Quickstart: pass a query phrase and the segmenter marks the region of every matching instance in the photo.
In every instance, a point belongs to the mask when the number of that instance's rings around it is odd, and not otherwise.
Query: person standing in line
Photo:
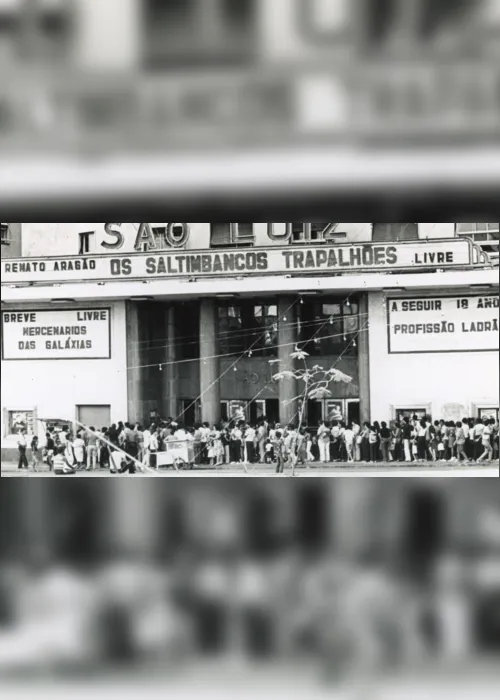
[[[107,427],[103,427],[101,431],[101,436],[103,439],[99,439],[98,446],[98,461],[100,469],[108,469],[110,465],[110,449],[106,441],[111,442],[109,436]]]
[[[145,429],[142,434],[143,438],[142,449],[142,462],[146,467],[150,467],[150,452],[151,430],[151,426]]]
[[[55,453],[56,448],[54,439],[51,433],[47,431],[46,436],[46,445],[45,447],[47,463],[50,472],[54,471],[53,470],[53,460]]]
[[[409,419],[406,415],[403,420],[402,435],[404,450],[405,463],[412,463],[412,451],[411,447],[412,435],[412,427]]]
[[[27,448],[27,432],[24,428],[19,432],[17,443],[19,455],[18,470],[28,469]]]
[[[468,461],[470,461],[474,458],[472,444],[470,437],[470,431],[471,427],[468,419],[464,417],[462,420],[462,428],[464,432],[465,438],[465,444],[464,449],[467,456]]]
[[[230,432],[226,424],[221,431],[222,458],[222,464],[230,464],[231,460],[230,447]]]
[[[478,463],[483,462],[484,459],[490,462],[493,460],[493,448],[491,442],[492,432],[492,428],[489,421],[486,421],[484,427],[482,434],[482,442],[483,452],[481,456],[477,460]]]
[[[39,457],[39,447],[38,438],[35,434],[32,439],[30,447],[31,451],[31,465],[34,473],[38,471]]]
[[[73,450],[75,458],[77,471],[82,471],[85,467],[85,443],[82,436],[82,432],[79,432],[73,443]]]
[[[375,421],[373,425],[373,429],[376,431],[377,439],[377,443],[376,462],[380,461],[381,457],[381,438],[380,434],[381,430],[381,426],[379,422]]]
[[[98,455],[98,438],[95,427],[91,426],[88,433],[87,450],[87,471],[97,471]]]
[[[284,467],[287,457],[285,443],[282,432],[277,430],[274,441],[274,452],[276,463],[276,474],[284,474]]]
[[[465,451],[465,444],[466,440],[462,422],[456,422],[456,441],[457,457],[457,461],[460,462],[462,457],[464,463],[468,463],[468,459],[467,455]]]
[[[208,422],[204,422],[200,430],[201,448],[201,463],[205,465],[208,464],[209,459],[208,458],[208,447],[210,432],[210,427]]]
[[[378,433],[375,424],[370,428],[369,437],[370,459],[368,460],[372,463],[378,463]]]
[[[266,427],[266,423],[262,420],[258,427],[257,433],[258,447],[258,452],[261,464],[266,463],[266,444],[268,436],[268,432]]]
[[[417,453],[418,461],[422,463],[426,461],[427,443],[427,425],[425,420],[421,420],[416,426],[417,438]]]
[[[492,435],[491,436],[491,440],[493,448],[493,459],[498,461],[499,455],[499,425],[497,419],[490,419],[490,426]]]
[[[242,431],[239,424],[234,426],[231,432],[231,442],[230,446],[231,450],[231,464],[242,464],[243,436]]]
[[[256,462],[255,447],[256,430],[248,423],[245,430],[246,456],[248,463],[252,464]]]
[[[141,424],[137,423],[134,428],[136,436],[137,442],[137,457],[138,461],[142,464],[144,460],[144,436],[143,429]]]
[[[336,421],[334,421],[332,426],[331,433],[331,444],[330,461],[335,462],[341,462],[340,436],[341,430],[339,423]]]
[[[320,461],[324,464],[328,464],[330,459],[330,439],[331,433],[329,425],[325,422],[322,422],[319,428],[318,433],[318,442],[320,453]]]
[[[451,459],[449,443],[450,433],[448,425],[443,419],[440,422],[441,439],[443,446],[443,461],[447,462]]]
[[[359,438],[361,433],[361,429],[360,425],[353,421],[352,426],[352,430],[354,434],[353,451],[353,458],[355,462],[359,462],[361,459],[361,441]]]
[[[382,422],[381,426],[380,435],[381,442],[382,460],[385,464],[389,463],[390,457],[391,432],[388,427],[386,422]]]
[[[355,435],[352,426],[348,426],[344,433],[344,441],[346,452],[346,458],[348,463],[354,462],[354,449]]]
[[[474,428],[474,459],[476,462],[483,453],[482,444],[482,437],[485,426],[481,418],[477,418]]]
[[[64,457],[69,467],[72,467],[76,472],[77,466],[77,461],[74,450],[73,445],[72,437],[70,433],[61,434],[61,438],[63,442],[62,447],[64,447]]]

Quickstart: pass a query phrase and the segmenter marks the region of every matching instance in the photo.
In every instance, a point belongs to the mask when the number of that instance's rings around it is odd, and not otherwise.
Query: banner
[[[400,299],[387,299],[388,319],[389,353],[395,354],[408,353],[429,353],[477,351],[499,351],[499,297],[493,295],[477,296],[443,297]]]
[[[2,360],[40,360],[111,359],[111,309],[100,309],[50,310],[42,311],[2,312]]]
[[[236,248],[228,250],[188,251],[154,254],[142,254],[127,256],[113,256],[28,259],[2,261],[2,284],[96,281],[180,278],[204,278],[223,275],[227,277],[299,274],[336,274],[349,272],[406,270],[410,271],[430,269],[465,267],[481,261],[471,241],[465,238],[380,244],[372,243],[311,246],[312,245],[259,248]],[[485,255],[481,262],[487,262]]]

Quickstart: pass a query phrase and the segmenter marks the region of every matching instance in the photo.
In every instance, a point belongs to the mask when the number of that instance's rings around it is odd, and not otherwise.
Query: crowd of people
[[[244,419],[210,427],[210,423],[196,424],[191,430],[171,418],[154,423],[145,429],[140,424],[120,423],[100,429],[93,427],[81,430],[73,437],[70,433],[47,431],[45,445],[41,448],[37,436],[33,437],[30,446],[32,470],[37,471],[43,461],[57,474],[71,474],[86,470],[109,469],[111,473],[133,473],[144,468],[155,468],[159,453],[167,451],[169,442],[191,444],[194,465],[217,467],[225,465],[262,464],[273,465],[279,474],[287,464],[306,465],[340,463],[422,463],[426,462],[471,463],[491,462],[499,458],[499,425],[495,419],[464,419],[458,422],[439,420],[433,421],[427,416],[421,419],[415,416],[398,421],[358,425],[341,421],[322,422],[318,428],[312,429],[291,424],[285,427],[262,418],[254,426]],[[19,469],[29,469],[26,430],[19,434]]]

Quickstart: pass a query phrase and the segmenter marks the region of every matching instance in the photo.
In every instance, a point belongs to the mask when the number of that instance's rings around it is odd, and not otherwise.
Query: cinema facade
[[[498,341],[498,270],[489,255],[498,245],[498,230],[487,229],[486,239],[481,228],[499,224],[233,223],[117,224],[12,224],[12,238],[2,250],[2,449],[15,447],[14,433],[22,423],[39,432],[41,420],[60,418],[100,426],[126,419],[147,422],[154,415],[179,417],[189,424],[201,419],[214,423],[243,411],[253,421],[264,415],[284,423],[296,420],[301,389],[294,380],[273,381],[277,370],[293,369],[296,361],[290,355],[298,348],[307,351],[309,366],[335,367],[351,377],[353,382],[331,384],[331,397],[306,403],[308,424],[315,425],[323,418],[342,415],[347,420],[391,420],[406,413],[425,412],[436,418],[460,418],[464,415],[497,415],[499,402]]]

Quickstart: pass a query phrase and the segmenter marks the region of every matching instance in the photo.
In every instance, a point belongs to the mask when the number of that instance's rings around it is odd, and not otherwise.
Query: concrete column
[[[362,423],[370,421],[371,407],[370,363],[369,330],[369,301],[368,294],[363,294],[360,300],[359,308],[360,320],[360,332],[358,340],[359,390],[360,388],[360,417]]]
[[[216,301],[212,299],[203,299],[200,304],[200,376],[201,412],[202,420],[214,425],[220,421],[220,405],[221,401],[220,386],[220,364],[218,342],[218,318]]]
[[[295,297],[281,297],[278,303],[279,330],[278,335],[278,355],[280,360],[279,371],[295,371],[296,363],[290,356],[294,351],[298,341],[297,318],[297,301]],[[292,422],[298,423],[298,402],[293,400],[298,396],[298,382],[290,378],[285,378],[279,384],[280,396],[280,421],[282,425],[287,425]]]
[[[170,416],[175,419],[178,415],[177,372],[176,362],[177,358],[175,315],[176,311],[175,306],[171,305],[165,308],[164,319],[165,317],[165,342],[166,346],[164,358],[166,365],[162,375],[162,411],[165,417]]]
[[[141,361],[142,355],[140,342],[141,338],[140,327],[139,303],[128,301],[126,304],[126,331],[127,353],[127,382],[128,404],[128,418],[129,422],[142,421],[143,406],[142,377]]]

